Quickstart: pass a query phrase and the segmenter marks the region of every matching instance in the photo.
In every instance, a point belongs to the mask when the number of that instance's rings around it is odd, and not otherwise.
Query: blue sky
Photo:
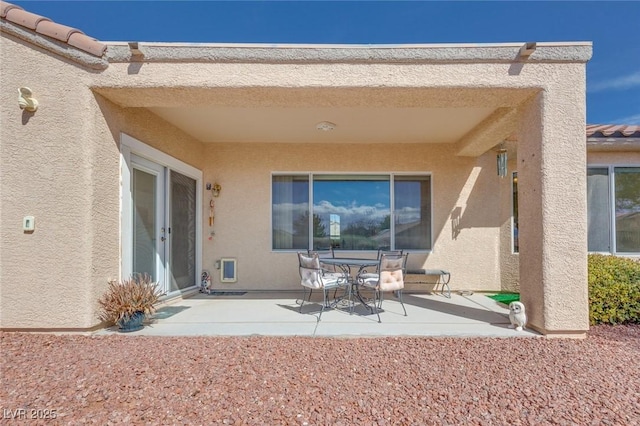
[[[640,2],[592,1],[583,2],[459,1],[268,1],[256,2],[234,1],[219,2],[213,1],[9,1],[31,12],[46,16],[57,22],[77,28],[89,35],[103,41],[192,42],[231,43],[324,43],[357,44],[443,43],[491,43],[537,41],[593,41],[593,57],[587,66],[587,123],[640,124]]]

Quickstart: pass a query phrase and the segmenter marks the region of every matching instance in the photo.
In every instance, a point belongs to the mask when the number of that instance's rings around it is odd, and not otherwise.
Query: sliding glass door
[[[133,274],[149,274],[154,281],[161,281],[165,274],[165,239],[166,241],[164,222],[164,191],[165,169],[157,164],[133,155],[132,186],[132,200],[133,214],[132,223],[133,227],[132,234]]]
[[[195,263],[196,253],[196,180],[175,171],[170,171],[170,204],[169,208],[170,224],[169,230],[170,250],[170,291],[181,290],[194,285],[196,278],[196,267]]]
[[[130,154],[129,195],[130,199],[122,205],[130,205],[130,217],[123,229],[123,244],[129,245],[129,249],[123,251],[123,256],[130,256],[130,261],[123,263],[123,271],[126,277],[136,274],[149,274],[153,280],[159,283],[164,293],[171,294],[197,285],[197,274],[199,250],[197,234],[198,226],[197,201],[198,181],[171,168],[134,154]],[[128,274],[126,265],[131,266]]]

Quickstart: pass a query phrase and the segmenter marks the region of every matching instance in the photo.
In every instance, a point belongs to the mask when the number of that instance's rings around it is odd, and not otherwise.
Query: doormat
[[[520,297],[519,293],[500,293],[498,294],[486,296],[500,303],[507,305],[514,301],[519,301]]]
[[[222,296],[240,296],[246,294],[246,291],[210,291],[212,292],[208,293],[209,295]]]

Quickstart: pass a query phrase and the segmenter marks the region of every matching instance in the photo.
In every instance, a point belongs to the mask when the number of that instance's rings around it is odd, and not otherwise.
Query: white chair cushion
[[[317,269],[311,269],[300,267],[301,285],[307,287],[317,289],[323,286],[321,275],[321,270]]]

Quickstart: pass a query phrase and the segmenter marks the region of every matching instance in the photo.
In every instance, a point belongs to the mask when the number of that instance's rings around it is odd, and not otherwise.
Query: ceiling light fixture
[[[336,125],[334,123],[326,121],[322,121],[317,124],[316,127],[317,130],[326,131],[331,131],[335,129]]]

